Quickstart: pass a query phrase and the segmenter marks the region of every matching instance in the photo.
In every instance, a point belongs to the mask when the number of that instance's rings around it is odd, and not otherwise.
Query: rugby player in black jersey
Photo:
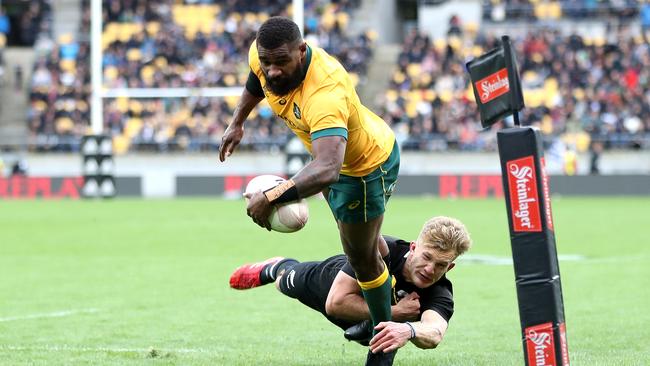
[[[442,341],[454,309],[452,284],[445,274],[454,267],[456,259],[471,247],[471,239],[464,225],[456,219],[440,216],[428,220],[424,225],[416,241],[410,242],[384,235],[390,253],[382,253],[393,278],[392,321],[382,322],[375,327],[377,334],[368,342],[373,353],[394,351],[410,341],[420,348],[434,348]],[[294,259],[279,257],[271,258],[263,262],[244,265],[235,270],[230,279],[230,287],[237,289],[248,289],[274,282],[280,292],[299,301],[322,314],[333,323],[346,331],[345,337],[366,345],[372,333],[369,311],[355,277],[354,271],[343,254],[321,261],[301,263]]]

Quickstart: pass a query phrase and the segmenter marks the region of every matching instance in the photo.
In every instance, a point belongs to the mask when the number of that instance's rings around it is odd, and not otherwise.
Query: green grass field
[[[337,230],[323,201],[310,200],[311,218],[306,228],[295,234],[270,233],[255,226],[245,214],[244,202],[209,199],[183,200],[119,200],[111,201],[0,201],[0,365],[361,365],[367,350],[343,339],[341,331],[317,313],[267,287],[244,291],[229,290],[227,277],[240,264],[278,255],[313,261],[340,252]],[[559,255],[581,255],[585,259],[560,261],[566,316],[571,365],[650,365],[650,265],[650,248],[645,230],[650,218],[650,198],[554,198],[553,206]],[[523,365],[523,355],[512,265],[481,264],[465,260],[448,275],[454,284],[456,311],[444,341],[437,349],[424,351],[407,344],[397,355],[396,365]],[[511,258],[504,201],[500,200],[450,200],[393,198],[385,222],[383,232],[412,240],[427,217],[445,214],[465,221],[475,242],[470,254]]]

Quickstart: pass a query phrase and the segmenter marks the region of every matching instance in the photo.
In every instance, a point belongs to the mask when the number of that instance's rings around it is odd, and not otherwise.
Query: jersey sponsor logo
[[[360,204],[360,202],[359,200],[355,200],[347,205],[348,210],[353,210],[357,208]]]
[[[482,104],[489,102],[509,91],[509,82],[506,68],[504,68],[476,82],[475,86]]]
[[[293,111],[294,115],[297,119],[301,119],[301,112],[297,104],[294,101],[293,107]]]
[[[533,156],[532,155],[515,160],[507,161],[506,166],[508,177],[511,211],[514,232],[537,232],[541,231],[540,209],[538,192],[537,191],[537,178],[535,172],[535,165]]]
[[[528,361],[528,365],[535,366],[557,366],[555,356],[555,352],[552,322],[541,324],[525,328],[526,345]]]

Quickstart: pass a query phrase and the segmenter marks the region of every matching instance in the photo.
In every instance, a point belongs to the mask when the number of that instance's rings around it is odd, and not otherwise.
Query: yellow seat
[[[124,129],[124,133],[123,131],[124,136],[130,139],[134,138],[140,131],[142,127],[143,123],[142,119],[138,118],[131,118],[127,120]]]
[[[424,92],[424,100],[429,101],[427,102],[432,102],[436,99],[437,95],[435,91],[431,89],[426,89]]]
[[[237,80],[237,78],[232,74],[228,74],[224,76],[223,80],[225,85],[229,87],[231,87],[236,86]]]
[[[406,75],[399,71],[396,71],[393,75],[393,81],[398,84],[399,84],[403,83],[406,79]]]
[[[421,65],[418,63],[412,63],[407,66],[407,70],[406,71],[408,76],[412,79],[416,78],[420,75],[421,71]]]
[[[555,1],[550,3],[549,4],[547,8],[547,14],[548,18],[553,19],[560,19],[562,16],[562,10],[561,5],[559,2]]]
[[[410,118],[416,118],[417,116],[417,103],[413,102],[414,101],[410,101],[406,104],[405,109],[406,115]]]
[[[70,33],[64,33],[58,36],[58,44],[63,45],[67,45],[72,43],[73,41],[73,35]]]
[[[63,134],[72,131],[72,130],[74,126],[74,122],[70,118],[66,117],[62,117],[55,120],[55,129],[59,134]]]
[[[127,51],[126,57],[128,61],[138,61],[142,59],[142,54],[140,50],[136,48],[132,48]]]
[[[135,99],[133,99],[129,101],[128,107],[129,109],[133,115],[141,115],[142,111],[143,111],[143,107],[141,102]]]
[[[117,136],[113,136],[113,153],[116,155],[120,155],[124,154],[128,151],[130,143],[130,139],[123,135],[115,135]]]
[[[69,72],[74,74],[76,71],[76,61],[74,60],[68,59],[64,59],[59,62],[60,69],[66,72]]]
[[[145,27],[146,31],[149,36],[154,36],[158,33],[159,33],[161,26],[159,22],[148,22]]]
[[[346,30],[349,23],[349,16],[347,13],[343,12],[338,12],[336,15],[336,19],[338,23],[342,30]]]
[[[396,90],[392,89],[390,89],[386,91],[385,96],[387,101],[391,102],[395,102],[399,96]]]
[[[125,113],[129,110],[129,99],[125,97],[119,97],[115,99],[115,104],[118,111],[124,114]]]

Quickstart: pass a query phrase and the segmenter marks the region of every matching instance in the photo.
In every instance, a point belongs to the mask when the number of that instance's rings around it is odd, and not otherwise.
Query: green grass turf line
[[[335,225],[323,201],[310,200],[310,219],[305,229],[293,234],[270,233],[255,226],[245,214],[244,202],[210,199],[148,200],[119,199],[108,201],[0,201],[0,365],[359,365],[365,358],[365,349],[343,339],[341,332],[317,313],[267,287],[245,291],[230,290],[227,283],[231,271],[239,265],[278,255],[291,256],[301,260],[317,260],[341,252]],[[584,255],[585,260],[560,262],[571,365],[644,365],[647,361],[647,349],[650,298],[648,288],[650,250],[645,229],[650,212],[650,198],[553,198],[558,253]],[[523,359],[513,270],[511,266],[468,263],[457,266],[449,275],[454,284],[456,311],[443,343],[435,350],[422,351],[410,345],[399,351],[396,361],[398,365],[522,365]],[[467,224],[475,244],[470,253],[511,257],[504,202],[500,200],[448,200],[394,197],[390,202],[383,233],[414,240],[425,219],[435,215],[455,216]],[[68,310],[70,315],[50,316]]]

